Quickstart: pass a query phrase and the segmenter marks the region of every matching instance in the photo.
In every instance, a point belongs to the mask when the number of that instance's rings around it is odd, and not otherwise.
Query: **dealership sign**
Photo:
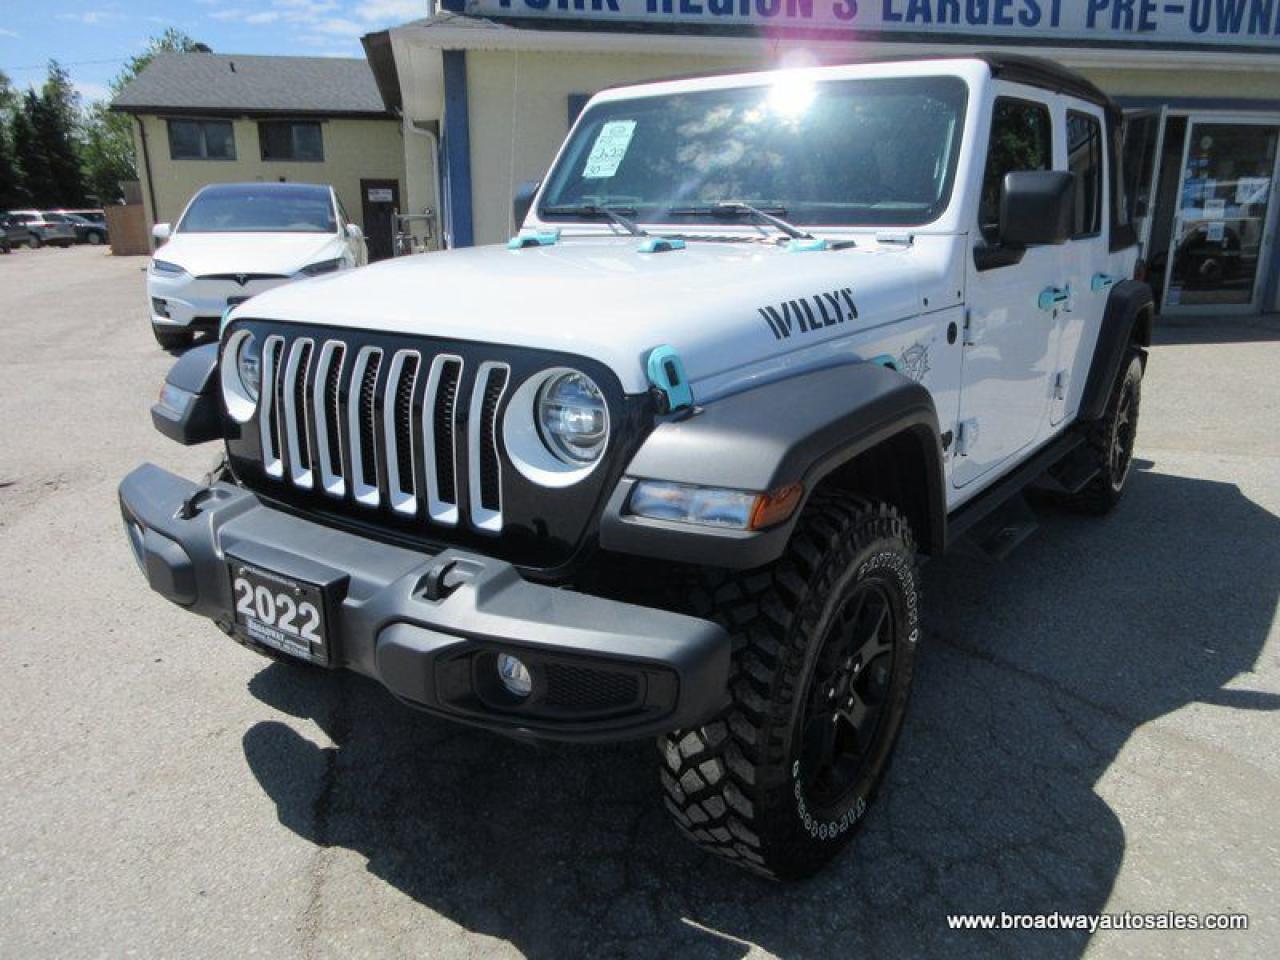
[[[671,25],[728,26],[863,34],[965,34],[997,41],[1082,41],[1192,45],[1224,45],[1280,48],[1280,0],[442,0],[442,6],[481,17],[547,19]]]

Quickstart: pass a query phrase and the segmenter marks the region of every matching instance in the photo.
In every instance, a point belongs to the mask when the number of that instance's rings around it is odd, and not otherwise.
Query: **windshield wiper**
[[[668,211],[673,215],[709,215],[719,217],[726,217],[748,215],[773,226],[793,239],[814,239],[812,234],[765,210],[740,201],[725,201],[704,206],[677,207]],[[780,207],[774,208],[778,213],[785,214],[787,209]]]
[[[628,207],[614,207],[592,204],[570,205],[551,206],[543,208],[543,212],[552,215],[563,215],[585,217],[604,217],[621,227],[633,236],[644,237],[649,235],[644,229],[622,214],[636,215],[635,209]]]

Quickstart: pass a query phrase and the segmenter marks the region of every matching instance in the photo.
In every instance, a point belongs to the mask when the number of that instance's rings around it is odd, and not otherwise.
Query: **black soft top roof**
[[[971,56],[987,63],[993,76],[1005,80],[1034,86],[1075,97],[1101,106],[1110,111],[1119,111],[1118,106],[1100,89],[1091,81],[1080,74],[1052,60],[1024,55],[988,52],[979,52]]]

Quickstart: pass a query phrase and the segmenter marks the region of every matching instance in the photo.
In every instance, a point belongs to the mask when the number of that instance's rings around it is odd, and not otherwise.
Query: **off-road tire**
[[[918,591],[915,546],[909,525],[894,508],[843,495],[817,495],[800,518],[785,555],[768,567],[744,573],[708,574],[693,598],[693,612],[719,622],[733,634],[734,650],[730,679],[731,704],[711,722],[695,729],[677,730],[659,739],[664,802],[679,828],[701,848],[774,879],[793,879],[813,873],[844,847],[861,823],[885,773],[904,716],[919,631]],[[821,653],[824,663],[833,649],[828,643],[849,600],[869,589],[882,590],[892,608],[890,670],[879,723],[848,791],[834,805],[820,811],[807,796],[808,771],[801,770],[807,712],[813,696],[827,695],[814,688]]]
[[[1127,354],[1110,394],[1104,415],[1088,428],[1086,443],[1089,455],[1098,471],[1092,480],[1078,492],[1057,499],[1073,511],[1101,516],[1113,510],[1123,496],[1131,470],[1141,399],[1141,384],[1144,370],[1141,354],[1135,349]]]
[[[192,335],[189,331],[171,332],[163,331],[152,325],[153,334],[157,342],[163,349],[170,350],[180,349],[189,345],[192,341]]]

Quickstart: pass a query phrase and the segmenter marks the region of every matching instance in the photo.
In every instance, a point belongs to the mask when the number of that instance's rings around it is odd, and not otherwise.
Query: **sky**
[[[148,39],[172,25],[221,53],[364,57],[359,38],[364,34],[424,16],[429,12],[430,0],[0,0],[0,67],[18,89],[43,84],[48,60],[56,59],[66,67],[84,102],[109,97],[108,85],[129,58],[146,48]]]

